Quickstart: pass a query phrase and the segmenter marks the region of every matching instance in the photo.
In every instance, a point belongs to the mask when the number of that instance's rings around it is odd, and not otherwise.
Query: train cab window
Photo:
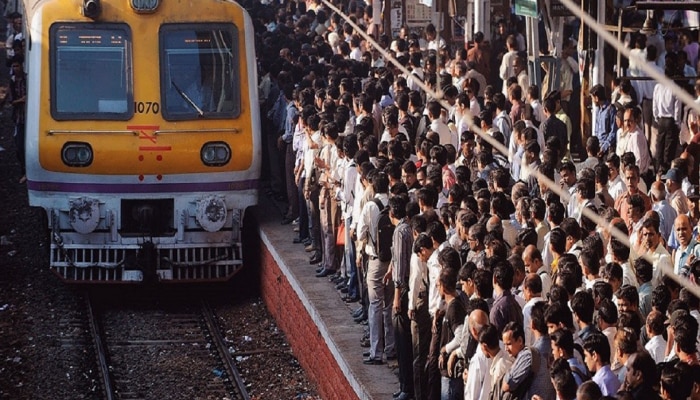
[[[240,96],[238,58],[238,35],[234,24],[167,24],[160,28],[161,96],[163,117],[167,120],[188,120],[204,118],[224,119],[237,117],[240,112]]]
[[[53,118],[57,120],[86,120],[90,119],[115,120],[129,120],[134,114],[131,60],[131,33],[129,27],[123,24],[108,24],[56,23],[50,28],[51,42],[51,110]]]

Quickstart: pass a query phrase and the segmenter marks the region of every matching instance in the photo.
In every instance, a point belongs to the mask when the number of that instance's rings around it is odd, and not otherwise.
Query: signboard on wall
[[[393,0],[391,3],[391,31],[392,37],[398,37],[400,29],[403,23],[403,14],[402,7],[403,5],[401,0]]]
[[[406,22],[409,27],[419,26],[422,28],[433,20],[432,10],[431,7],[425,5],[421,3],[417,0],[406,0],[405,4],[406,6]]]
[[[515,14],[517,15],[529,17],[538,17],[537,0],[515,0]]]

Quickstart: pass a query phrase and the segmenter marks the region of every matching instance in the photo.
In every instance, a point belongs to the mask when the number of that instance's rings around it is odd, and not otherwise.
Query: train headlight
[[[130,3],[133,10],[138,13],[152,13],[158,8],[160,0],[130,0]]]
[[[225,202],[221,197],[214,196],[210,196],[197,202],[196,207],[196,220],[203,229],[209,232],[217,232],[223,227],[226,221],[227,213]]]
[[[91,147],[88,143],[80,142],[68,142],[63,146],[62,153],[62,160],[66,165],[74,167],[85,167],[90,165],[93,160],[93,152]]]
[[[69,220],[70,224],[77,233],[84,234],[88,234],[94,231],[97,227],[100,221],[99,204],[99,200],[83,197],[70,201]]]
[[[203,145],[200,154],[202,162],[208,166],[221,166],[227,164],[231,158],[231,151],[227,143],[221,142],[208,142]]]

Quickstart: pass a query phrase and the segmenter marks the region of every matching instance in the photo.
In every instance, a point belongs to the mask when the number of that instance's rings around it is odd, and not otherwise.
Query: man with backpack
[[[384,352],[389,357],[395,356],[392,317],[393,283],[390,279],[385,285],[384,278],[388,270],[391,259],[391,248],[393,232],[393,226],[389,217],[388,197],[389,181],[388,176],[382,172],[378,172],[372,181],[372,186],[375,194],[373,199],[364,205],[357,227],[357,236],[368,259],[366,277],[367,281],[369,305],[368,310],[368,322],[370,333],[370,350],[368,356],[363,362],[368,365],[382,365]]]
[[[577,385],[578,387],[584,382],[590,379],[585,365],[574,356],[574,353],[576,345],[571,330],[564,328],[560,328],[550,334],[552,356],[554,360],[561,358],[566,359],[572,372]],[[578,351],[583,352],[581,346]]]
[[[509,322],[503,330],[502,336],[505,348],[507,352],[514,360],[512,367],[503,377],[500,388],[502,393],[499,397],[493,397],[491,398],[510,399],[531,399],[534,394],[548,393],[545,388],[551,387],[551,381],[549,376],[546,358],[549,355],[541,355],[537,349],[533,347],[526,347],[524,341],[524,333],[522,325],[517,322]]]

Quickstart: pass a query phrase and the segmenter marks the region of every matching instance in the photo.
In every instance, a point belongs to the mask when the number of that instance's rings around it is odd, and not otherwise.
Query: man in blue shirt
[[[615,121],[616,109],[607,99],[606,91],[604,86],[597,84],[590,91],[593,102],[597,108],[595,110],[595,126],[592,134],[599,139],[600,145],[600,150],[599,157],[604,157],[610,149],[615,150],[616,142],[616,135],[617,129]]]
[[[610,348],[608,340],[602,333],[593,333],[585,340],[583,346],[586,366],[594,375],[592,379],[600,388],[603,396],[614,396],[617,392],[620,386],[620,382],[617,377],[610,369]]]

